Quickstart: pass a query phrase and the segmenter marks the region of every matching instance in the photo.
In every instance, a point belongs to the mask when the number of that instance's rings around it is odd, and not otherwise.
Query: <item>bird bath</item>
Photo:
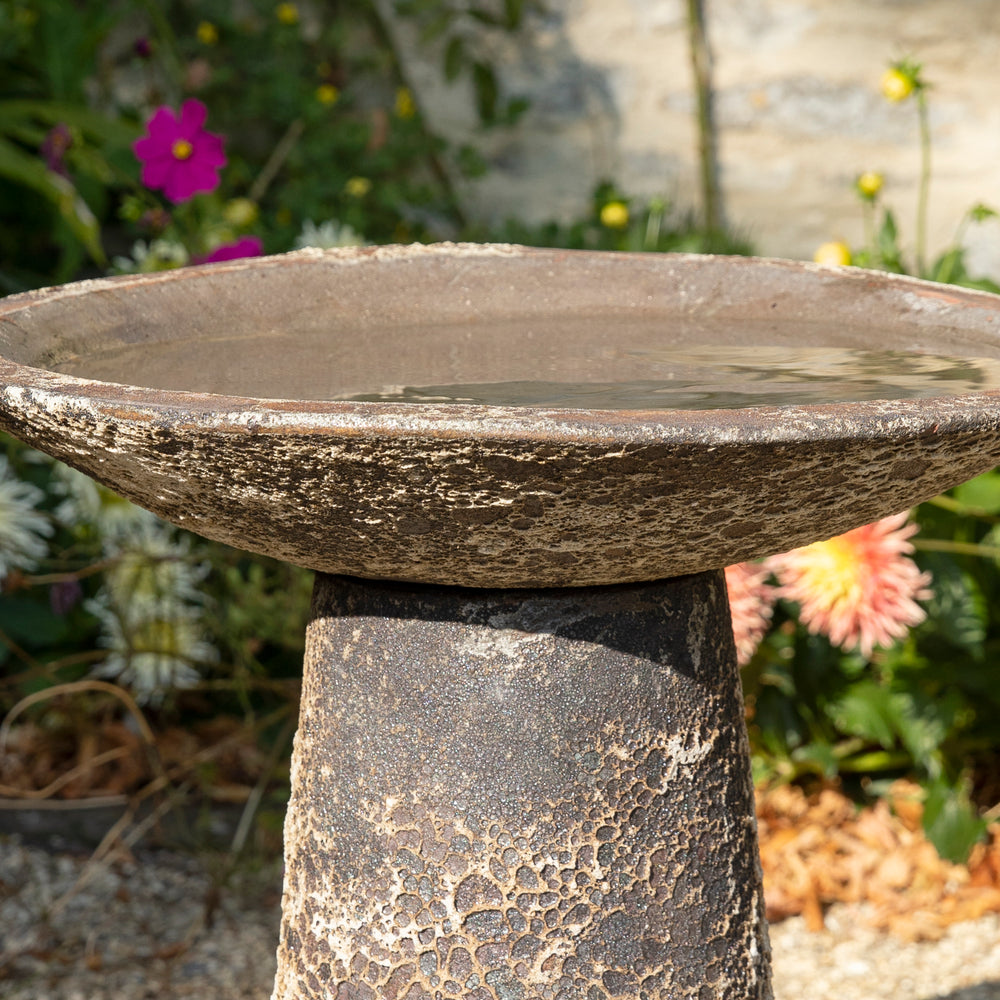
[[[206,536],[317,570],[285,837],[286,871],[275,1000],[469,997],[484,1000],[770,997],[769,962],[743,710],[722,567],[836,534],[903,509],[1000,463],[1000,298],[871,272],[765,260],[448,246],[318,251],[81,283],[12,297],[0,303],[0,426],[169,520]],[[664,393],[669,358],[753,360],[766,370],[797,353],[812,358],[789,398],[743,384],[747,396],[719,399],[718,373],[697,375],[681,410]],[[822,366],[879,353],[882,373],[832,398],[815,383]],[[885,372],[941,370],[912,391]],[[607,397],[623,381],[638,384],[636,400]]]

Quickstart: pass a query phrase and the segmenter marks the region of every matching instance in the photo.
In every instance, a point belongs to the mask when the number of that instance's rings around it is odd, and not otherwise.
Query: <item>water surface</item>
[[[898,350],[870,350],[853,347],[802,347],[787,343],[757,346],[727,343],[728,339],[753,339],[745,330],[740,338],[725,330],[679,330],[648,322],[610,333],[593,318],[553,321],[534,328],[512,322],[462,327],[415,327],[411,329],[330,330],[316,318],[299,322],[294,329],[200,331],[167,339],[124,342],[110,338],[104,346],[42,359],[35,363],[62,373],[144,387],[259,398],[420,403],[462,403],[532,407],[612,409],[706,409],[953,396],[1000,387],[1000,361]],[[815,342],[823,332],[812,330],[798,338]]]
[[[422,403],[451,403],[588,409],[721,409],[790,404],[805,405],[885,399],[909,399],[959,395],[1000,387],[1000,362],[989,359],[973,359],[891,351],[758,347],[715,347],[633,352],[648,370],[649,377],[621,380],[566,381],[554,379],[520,380],[396,386],[346,397],[356,401]]]

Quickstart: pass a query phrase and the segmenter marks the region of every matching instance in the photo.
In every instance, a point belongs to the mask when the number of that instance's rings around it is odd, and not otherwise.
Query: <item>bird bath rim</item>
[[[41,365],[22,363],[0,354],[0,385],[20,385],[69,400],[136,407],[153,413],[181,409],[208,421],[214,429],[258,427],[276,431],[284,427],[356,434],[368,429],[464,436],[476,425],[513,440],[540,441],[555,432],[571,438],[606,443],[666,435],[713,443],[732,440],[752,429],[756,438],[765,425],[767,440],[778,442],[823,435],[829,421],[837,425],[836,433],[865,424],[919,419],[929,411],[945,411],[951,418],[1000,401],[1000,389],[908,399],[876,399],[822,403],[769,404],[726,408],[617,408],[523,405],[511,406],[462,402],[430,403],[306,399],[160,388],[53,372]],[[116,275],[42,288],[0,298],[0,349],[4,346],[4,324],[15,325],[17,313],[60,300],[97,293],[196,280],[206,275],[229,274],[312,261],[328,261],[346,265],[436,257],[548,257],[557,262],[614,257],[619,260],[658,259],[680,265],[705,263],[760,266],[856,283],[867,293],[888,291],[903,300],[907,290],[927,304],[980,307],[996,312],[996,343],[975,345],[993,349],[1000,360],[1000,296],[902,275],[845,266],[763,257],[694,254],[553,250],[505,244],[438,243],[366,247],[308,248],[292,252],[148,273]],[[963,343],[959,356],[981,357]]]
[[[278,399],[152,388],[64,375],[7,357],[0,360],[0,426],[174,522],[221,541],[325,572],[476,587],[579,586],[662,578],[707,570],[817,540],[905,508],[1000,462],[1000,389],[932,398],[699,410],[618,410]],[[469,271],[475,307],[488,316],[499,275],[506,274],[508,303],[525,297],[536,310],[580,300],[613,316],[641,292],[691,298],[682,308],[728,309],[732,315],[795,309],[815,323],[834,306],[857,327],[877,330],[878,314],[911,339],[943,337],[950,354],[1000,357],[1000,297],[872,271],[759,258],[612,253],[446,244],[304,251],[142,275],[101,279],[13,296],[0,302],[0,354],[24,358],[34,335],[45,328],[45,310],[63,318],[92,309],[95,329],[131,295],[134,324],[141,333],[143,304],[180,288],[194,301],[213,289],[229,316],[253,281],[275,279],[281,297],[274,314],[293,318],[305,299],[330,281],[362,303],[393,294],[405,305],[408,282],[435,280],[438,293]],[[424,312],[455,304],[433,294],[425,295]]]

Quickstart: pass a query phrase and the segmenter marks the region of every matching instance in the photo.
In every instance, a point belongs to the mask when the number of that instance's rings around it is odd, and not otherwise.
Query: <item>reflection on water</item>
[[[716,409],[789,404],[804,405],[884,399],[926,398],[958,395],[1000,387],[1000,362],[989,359],[961,358],[890,351],[818,349],[717,347],[656,352],[622,352],[647,364],[650,377],[620,381],[589,381],[527,380],[386,387],[378,391],[347,396],[354,401],[424,403],[456,403],[536,407],[596,409]]]

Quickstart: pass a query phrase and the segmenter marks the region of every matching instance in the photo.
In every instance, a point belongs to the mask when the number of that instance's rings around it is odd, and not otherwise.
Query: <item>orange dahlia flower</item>
[[[845,649],[857,649],[868,658],[876,646],[886,647],[906,635],[908,629],[924,620],[926,614],[916,601],[929,598],[930,573],[921,572],[910,557],[914,547],[908,540],[918,529],[916,524],[907,524],[907,511],[822,541],[770,558],[767,564],[779,580],[778,596],[799,603],[799,619],[813,634],[823,634],[835,645]]]
[[[738,664],[742,667],[748,664],[770,625],[776,595],[775,589],[766,582],[771,572],[765,564],[741,563],[726,567],[725,572]]]

